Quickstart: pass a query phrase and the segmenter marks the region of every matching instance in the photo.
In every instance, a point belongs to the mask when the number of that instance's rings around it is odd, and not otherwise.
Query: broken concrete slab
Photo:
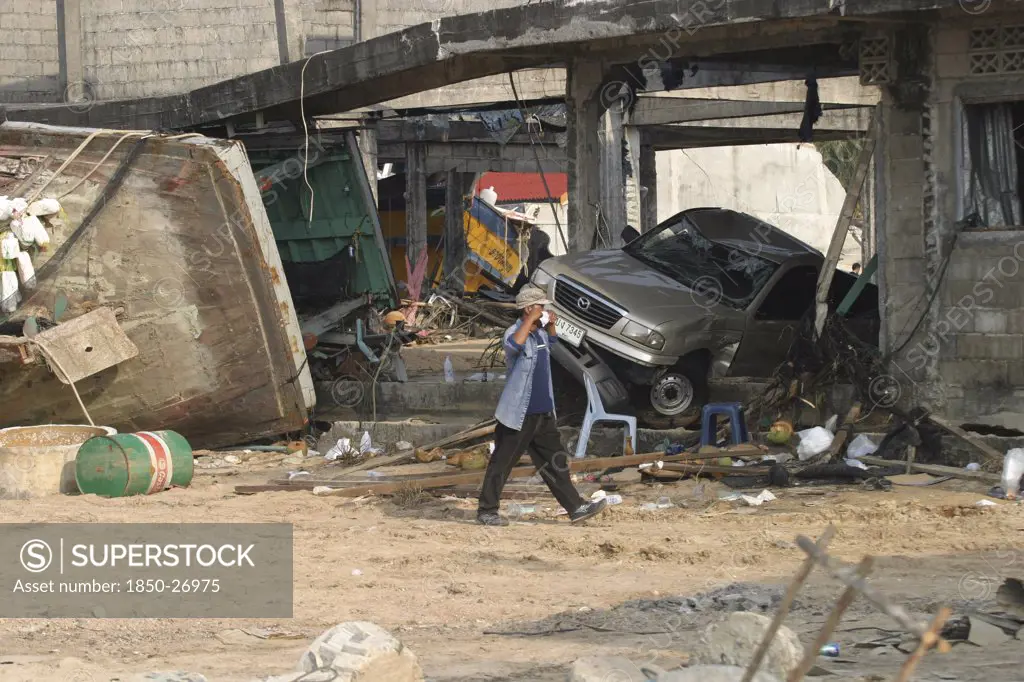
[[[733,612],[723,621],[709,625],[702,635],[701,648],[694,659],[701,663],[747,666],[770,626],[771,619],[760,614],[744,612]],[[804,654],[802,645],[794,632],[785,626],[781,626],[771,644],[762,665],[763,670],[782,679],[799,664]]]
[[[1011,639],[1002,629],[979,618],[969,617],[970,624],[970,628],[967,641],[974,645],[983,647],[999,645]]]
[[[626,657],[588,657],[579,659],[573,663],[568,676],[568,682],[647,682],[648,676],[635,664]]]
[[[354,621],[340,624],[322,633],[310,646],[300,659],[299,667],[308,676],[301,678],[306,682],[318,682],[317,675],[323,672],[323,681],[354,682],[424,682],[423,673],[413,652],[387,631],[374,623],[363,621]]]

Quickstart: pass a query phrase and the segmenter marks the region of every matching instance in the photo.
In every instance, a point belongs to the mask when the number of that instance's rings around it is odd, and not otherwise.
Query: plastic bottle
[[[831,657],[838,657],[840,654],[840,648],[838,643],[831,642],[825,645],[819,650],[819,655]]]
[[[444,379],[446,383],[451,384],[455,383],[455,375],[453,366],[450,355],[446,357],[444,363]]]
[[[1004,459],[1001,481],[1007,500],[1016,500],[1018,496],[1018,492],[1020,488],[1021,477],[1024,476],[1024,449],[1016,448],[1008,451]]]

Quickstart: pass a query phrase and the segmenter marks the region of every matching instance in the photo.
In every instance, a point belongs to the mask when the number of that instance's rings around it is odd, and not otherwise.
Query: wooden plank
[[[852,587],[847,587],[840,596],[811,646],[806,648],[804,657],[798,666],[791,670],[786,682],[800,682],[813,666],[821,648],[827,644],[845,612],[856,598],[858,592]],[[867,577],[873,567],[873,557],[867,556],[862,559],[856,570],[857,576],[863,578]]]
[[[673,463],[666,463],[663,467],[663,471],[692,474],[707,473],[711,474],[740,475],[767,475],[769,471],[769,467],[757,466],[749,466],[740,467],[705,464]]]
[[[460,432],[426,445],[421,448],[428,451],[439,447],[443,448],[452,447],[461,443],[493,434],[496,427],[496,420],[491,418]],[[415,449],[401,452],[390,456],[378,458],[370,458],[363,462],[347,468],[339,472],[340,476],[375,468],[406,463],[414,458]]]
[[[485,470],[475,471],[438,476],[434,475],[424,478],[382,483],[369,483],[344,487],[331,492],[332,496],[357,497],[363,494],[375,494],[382,495],[391,494],[415,482],[422,489],[427,489],[477,483],[483,480]],[[576,460],[570,460],[570,471],[576,473],[600,471],[610,468],[630,467],[650,462],[676,462],[692,460],[696,457],[695,453],[667,456],[663,452],[637,455]],[[239,486],[235,489],[238,494],[250,494],[256,492],[288,490],[294,491],[311,489],[317,486],[316,482],[298,482],[302,479],[296,479],[293,485],[272,484],[260,486]],[[509,478],[529,478],[536,472],[536,468],[531,466],[513,468]],[[333,487],[338,481],[330,481],[326,484]]]
[[[809,576],[814,566],[815,562],[812,557],[808,557],[794,576],[770,625],[754,654],[740,682],[751,682],[768,652],[770,646],[787,615],[799,591]],[[814,545],[816,549],[823,552],[828,546],[835,533],[834,525],[829,525]]]
[[[1002,462],[1004,458],[1003,454],[988,445],[982,441],[978,437],[968,433],[959,427],[939,417],[929,414],[928,419],[937,425],[974,447],[983,455],[992,460]]]
[[[953,467],[915,463],[910,463],[912,471],[940,476],[950,476],[963,479],[990,482],[1001,482],[1001,475],[980,471],[970,471]],[[863,456],[858,459],[866,464],[893,467],[902,464],[902,460],[891,460],[870,456]]]
[[[827,302],[828,295],[854,213],[861,196],[864,183],[867,177],[875,147],[878,128],[878,107],[876,106],[870,122],[864,144],[859,155],[856,170],[837,221],[829,248],[818,279],[815,301],[816,305],[815,332],[817,337],[821,334],[828,311]]]
[[[861,408],[861,403],[855,403],[849,410],[844,419],[843,424],[837,433],[828,451],[828,462],[837,456],[847,440],[854,421],[860,416]]]

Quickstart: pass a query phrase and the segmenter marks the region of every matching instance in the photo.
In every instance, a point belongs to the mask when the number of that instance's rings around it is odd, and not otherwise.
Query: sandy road
[[[191,489],[170,491],[149,497],[109,500],[88,496],[0,502],[4,522],[289,522],[294,524],[294,619],[281,621],[195,620],[0,620],[0,678],[6,681],[104,682],[154,670],[189,670],[205,674],[211,682],[252,680],[290,670],[307,642],[335,622],[365,618],[393,630],[419,655],[429,679],[447,682],[478,680],[560,680],[572,659],[591,652],[685,654],[692,643],[692,632],[653,643],[649,638],[593,632],[543,637],[512,637],[481,634],[502,623],[540,619],[561,611],[609,607],[628,599],[694,593],[736,581],[783,583],[803,557],[791,544],[797,534],[817,535],[831,522],[839,529],[833,544],[835,555],[854,561],[869,552],[879,557],[876,583],[902,602],[924,607],[944,601],[991,597],[998,579],[1024,573],[1024,506],[1003,504],[983,510],[973,506],[983,496],[963,488],[898,489],[888,493],[834,488],[828,495],[781,491],[778,500],[758,509],[709,502],[716,494],[710,486],[698,497],[691,482],[661,488],[627,487],[626,502],[581,528],[546,513],[503,529],[485,529],[470,522],[472,503],[432,500],[402,507],[385,500],[357,506],[303,492],[235,496],[234,484],[266,480],[267,471],[227,477],[200,474]],[[253,627],[298,635],[302,639],[259,639],[239,631]],[[641,511],[637,503],[667,494],[679,508]],[[819,575],[810,584],[823,598],[834,599],[840,590]],[[805,612],[807,627],[826,610]],[[986,670],[987,682],[1002,679]]]

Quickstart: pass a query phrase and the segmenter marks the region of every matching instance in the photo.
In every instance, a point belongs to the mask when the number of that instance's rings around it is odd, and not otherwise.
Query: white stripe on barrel
[[[152,469],[151,481],[146,493],[147,495],[155,492],[164,490],[170,487],[170,481],[173,475],[173,463],[169,447],[161,437],[152,432],[138,432],[137,435],[146,446],[149,453]]]

